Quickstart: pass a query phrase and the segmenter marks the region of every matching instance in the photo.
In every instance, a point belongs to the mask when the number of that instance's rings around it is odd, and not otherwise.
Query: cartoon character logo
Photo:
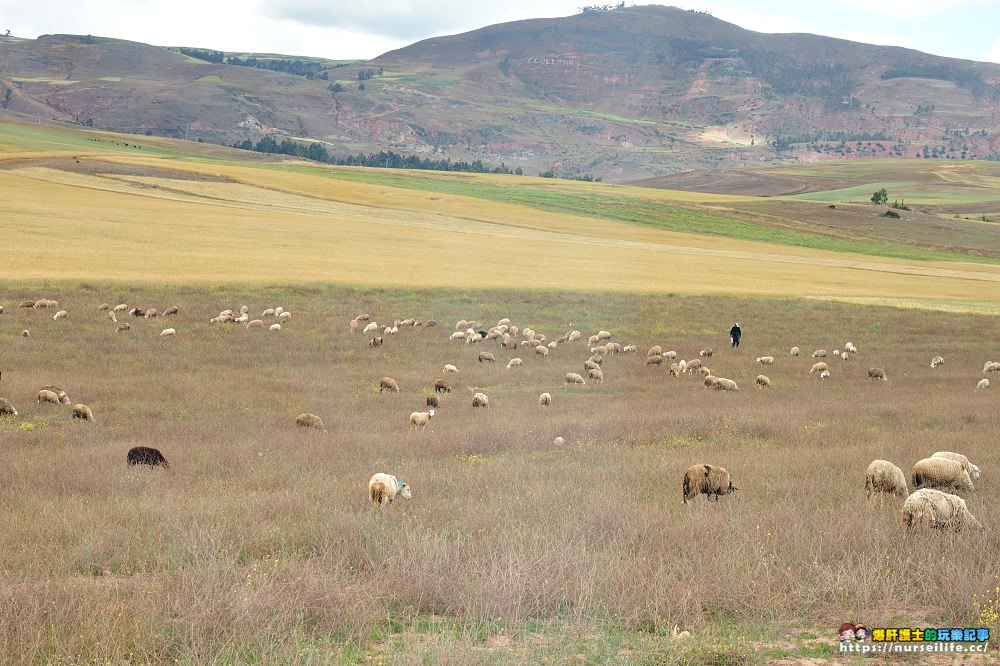
[[[855,625],[852,623],[844,623],[839,630],[840,642],[851,642],[855,640]]]
[[[854,629],[855,641],[858,642],[863,642],[867,639],[868,635],[868,630],[864,624],[859,623],[855,625]]]

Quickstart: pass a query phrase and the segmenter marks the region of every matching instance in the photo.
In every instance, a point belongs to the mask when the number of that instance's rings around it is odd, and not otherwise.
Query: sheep
[[[718,382],[719,378],[711,375],[709,375],[704,378],[704,386],[707,388],[715,388]]]
[[[176,335],[176,330],[173,328],[167,328],[160,332],[160,337],[171,337]]]
[[[426,406],[429,407],[436,408],[440,406],[440,400],[436,394],[427,394],[425,401]]]
[[[814,364],[809,372],[811,374],[815,372],[821,373],[828,370],[828,365],[824,362],[818,362]]]
[[[694,359],[686,363],[685,372],[689,374],[694,372],[693,371],[702,367],[702,363],[701,359]]]
[[[116,328],[116,332],[121,332],[130,330],[130,324],[126,322],[121,322]]]
[[[771,388],[771,381],[767,376],[763,375],[758,375],[755,380],[756,386],[762,388]]]
[[[605,330],[602,330],[597,333],[597,337],[599,341],[611,339],[612,335],[611,333]]]
[[[792,357],[798,357],[800,352],[800,351],[799,347],[795,346],[793,346],[790,350],[790,354],[788,354]]]
[[[619,343],[613,342],[608,342],[605,346],[607,354],[619,355],[622,351],[622,347]]]
[[[603,383],[604,379],[603,371],[599,368],[595,368],[588,371],[588,378],[594,383]]]
[[[369,492],[369,499],[374,506],[380,509],[385,503],[391,503],[397,495],[408,500],[412,498],[412,493],[408,484],[398,481],[395,476],[383,473],[376,473],[371,479],[368,484]]]
[[[364,313],[366,314],[361,314],[356,317],[356,319],[360,322],[366,322],[370,320],[371,318],[370,314]]]
[[[760,357],[757,357],[756,362],[762,365],[772,366],[774,362],[774,358],[770,356],[764,356]]]
[[[434,389],[436,394],[451,392],[452,388],[449,382],[443,379],[437,379],[434,384]]]
[[[30,332],[28,329],[24,329],[21,334],[23,338],[27,338],[30,337]]]
[[[503,318],[498,321],[497,326],[508,326],[511,324],[511,320],[508,318]]]
[[[844,350],[852,354],[857,354],[857,347],[851,342],[849,341],[844,344]]]
[[[423,323],[423,326],[428,328],[437,326],[437,321],[433,319],[430,319]],[[416,324],[414,325],[418,325],[420,324]]]
[[[965,455],[948,451],[940,451],[932,454],[930,458],[943,458],[953,460],[960,463],[970,476],[973,480],[980,478],[980,469],[970,461]]]
[[[824,349],[819,349],[812,352],[811,357],[814,358],[823,358],[827,357],[827,351]]]
[[[714,353],[712,349],[711,348],[707,348],[705,349],[704,349],[699,352],[699,356],[704,357],[711,357]]]
[[[976,386],[975,391],[977,391],[989,388],[990,382],[988,378],[983,378],[978,382]]]
[[[57,397],[60,404],[68,405],[71,401],[66,392],[57,386],[51,385],[44,385],[40,389],[50,391],[56,394]]]
[[[581,332],[578,330],[572,330],[569,334],[567,341],[572,342],[580,340],[582,336]]]
[[[118,321],[116,314],[113,312],[109,312],[108,315],[108,319],[113,322],[117,323]]]
[[[930,528],[959,531],[968,528],[981,529],[981,524],[968,510],[963,498],[937,490],[924,488],[917,490],[906,499],[902,508],[904,526],[908,532]]]
[[[24,301],[19,304],[18,308],[34,308],[35,306],[35,302],[33,301]]]
[[[478,392],[473,395],[472,407],[476,408],[477,407],[489,408],[489,400],[487,395],[480,392]]]
[[[178,315],[179,313],[179,308],[176,306],[169,306],[163,311],[163,316]]]
[[[550,406],[552,402],[552,398],[551,393],[545,392],[539,395],[539,406]]]
[[[652,347],[647,351],[647,358],[657,356],[662,356],[662,348],[660,345],[656,345]]]
[[[845,351],[840,354],[840,356],[841,360],[846,361],[852,355]]]
[[[152,308],[145,311],[143,315],[144,318],[154,318],[158,316],[158,312],[156,308]]]
[[[361,331],[365,334],[370,333],[378,330],[379,326],[376,322],[371,322],[365,326]]]
[[[36,301],[33,305],[34,308],[38,309],[54,307],[58,307],[58,302],[53,300],[45,299],[41,299]]]
[[[593,335],[588,338],[588,346],[593,346],[597,345],[600,341],[600,340],[597,335]]]
[[[118,304],[112,309],[115,313],[127,311],[129,309],[127,304],[123,303],[119,303],[121,304]]]
[[[239,310],[241,315],[248,315],[249,313],[249,306],[245,305],[242,305]]]
[[[485,362],[494,363],[496,359],[492,353],[483,351],[478,354],[478,362],[481,363]]]
[[[61,310],[57,312],[54,314],[53,319],[54,320],[66,319],[68,316],[68,312],[65,310]]]
[[[677,363],[678,369],[680,374],[684,374],[686,371],[687,361],[682,359],[682,360]]]
[[[638,349],[637,345],[633,344],[627,344],[622,347],[621,352],[624,353],[637,353],[637,349]]]
[[[686,470],[683,481],[683,501],[685,505],[700,494],[705,494],[710,497],[714,495],[717,502],[720,495],[728,495],[738,490],[732,483],[729,473],[726,469],[708,464],[698,464],[690,467]]]
[[[386,376],[380,379],[379,386],[379,394],[386,390],[393,392],[399,393],[400,391],[397,381],[390,377]]]
[[[297,426],[308,428],[314,428],[325,432],[328,429],[326,429],[322,420],[319,416],[309,413],[302,413],[297,416],[295,421]]]
[[[835,349],[834,351],[833,349],[832,355],[835,357],[839,357],[841,353],[839,349]]]
[[[368,344],[369,348],[376,348],[382,346],[384,342],[384,338],[381,336],[376,336],[371,338]]]
[[[261,318],[271,316],[275,316],[275,308],[267,308],[262,311],[260,316]],[[352,320],[352,330],[354,330],[360,326],[359,322],[355,319],[356,320]]]
[[[829,370],[825,370],[821,372],[820,371],[819,377],[822,381],[823,380],[830,378],[831,374]]]
[[[393,334],[392,331],[392,327],[387,326],[383,328],[382,333],[384,336],[388,336]]]
[[[719,377],[712,388],[719,391],[741,391],[736,382],[730,379]]]
[[[587,371],[592,370],[590,369],[600,368],[599,364],[589,359],[584,362],[584,370]]]
[[[562,446],[565,442],[564,438],[560,436],[558,436],[553,440],[553,444],[557,446]]]
[[[549,354],[549,349],[544,345],[539,345],[535,347],[535,352],[536,356],[541,356],[546,359]]]
[[[669,365],[669,374],[676,377],[679,377],[681,373],[680,364],[674,363]]]
[[[0,398],[0,416],[17,416],[18,412],[7,398]]]
[[[429,409],[428,411],[411,413],[409,421],[412,428],[423,428],[428,424],[429,420],[433,418],[435,414],[435,409]]]
[[[519,367],[522,365],[522,359],[516,357],[511,359],[508,363],[506,367],[508,369]]]
[[[255,319],[247,322],[246,327],[247,329],[254,328],[264,328],[265,326],[264,322],[260,319]]]
[[[279,323],[275,323],[270,326],[268,330],[271,331],[281,331],[283,326]]]
[[[918,461],[913,467],[911,473],[911,482],[915,489],[926,487],[949,491],[968,493],[975,490],[969,473],[961,463],[948,458],[932,457]]]
[[[643,364],[649,366],[657,366],[663,363],[664,357],[661,355],[655,355],[653,356],[648,356]]]
[[[871,462],[866,471],[866,499],[871,500],[876,493],[889,493],[905,499],[908,494],[908,490],[904,473],[899,467],[888,461],[879,459]]]
[[[231,322],[238,323],[248,323],[249,319],[249,315],[241,315],[241,316],[230,319]]]
[[[446,364],[443,369],[443,372],[448,373],[458,373],[459,371],[458,369],[455,365],[451,364]]]
[[[662,355],[665,359],[672,360],[676,359],[677,355],[677,351],[669,350],[671,351],[664,352]]]
[[[462,331],[456,331],[449,336],[449,340],[455,341],[458,340],[466,340],[466,333]]]
[[[72,409],[72,418],[94,422],[94,417],[91,408],[84,404],[80,403],[73,406]]]
[[[984,374],[991,372],[1000,373],[1000,362],[994,361],[990,361],[985,364],[983,370]]]
[[[868,371],[868,380],[876,379],[884,381],[887,381],[886,373],[883,369],[879,368],[870,368]]]
[[[702,366],[699,370],[700,374],[704,377],[711,375],[712,375],[712,371],[709,367]]]
[[[935,356],[931,359],[930,368],[936,368],[944,364],[944,359],[940,356]]]
[[[585,381],[581,375],[573,372],[570,372],[565,374],[565,382],[568,384],[585,384]]]
[[[1,304],[0,306],[0,314],[3,314],[4,310],[3,306]]]
[[[149,465],[153,467],[160,466],[169,469],[170,465],[160,451],[154,448],[142,446],[138,446],[130,449],[127,453],[126,461],[128,465],[138,465],[142,464]]]

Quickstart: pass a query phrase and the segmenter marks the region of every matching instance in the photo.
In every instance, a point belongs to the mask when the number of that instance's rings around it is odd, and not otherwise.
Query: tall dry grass
[[[2,295],[7,310],[0,318],[0,395],[12,400],[22,415],[0,422],[0,654],[17,663],[342,663],[426,659],[460,663],[561,659],[581,651],[590,660],[711,662],[717,658],[679,649],[668,639],[674,624],[691,630],[700,646],[752,637],[729,648],[728,659],[753,662],[796,627],[832,637],[842,621],[909,626],[974,625],[975,601],[998,585],[998,393],[973,391],[985,360],[999,358],[1000,319],[783,300],[493,292],[398,293],[313,287],[227,291],[189,288],[132,290],[113,285],[19,285]],[[904,467],[941,448],[964,452],[984,471],[968,506],[986,527],[982,533],[906,535],[896,500],[864,501],[864,469],[873,458],[887,458]],[[549,335],[606,328],[620,341],[639,344],[640,354],[605,359],[605,384],[568,388],[561,379],[588,358],[584,342],[561,345],[545,361],[530,353],[446,341],[456,319],[473,317],[488,325],[504,315]],[[699,380],[643,367],[643,351],[658,343],[690,359],[707,345],[717,349],[706,365],[744,388],[735,394],[706,391]],[[719,501],[681,504],[681,477],[688,466],[703,461],[729,468],[740,491]],[[256,312],[281,304],[294,314],[281,333],[206,323],[216,311],[246,303]],[[374,351],[347,326],[363,310],[380,323],[410,316],[441,321],[438,328],[405,329]],[[182,306],[179,318],[132,321],[132,331],[118,334],[95,305],[119,300],[146,307]],[[376,471],[392,472],[412,485],[415,497],[375,514],[366,501],[366,481]],[[423,432],[407,426],[447,362],[460,367],[437,415]],[[42,384],[57,384],[94,409],[96,423],[72,422],[67,409],[35,405],[34,396]],[[861,354],[845,362],[831,358],[833,377],[825,383],[808,374],[810,349],[840,347],[851,339]],[[135,445],[156,446],[173,465],[170,471],[125,467],[125,451]],[[50,312],[12,309],[21,298],[57,298],[70,319],[55,323]],[[755,356],[775,355],[771,390],[754,390]],[[297,429],[293,417],[306,410],[325,420],[327,433]],[[725,336],[734,319],[746,331],[742,348],[730,351]],[[490,395],[489,410],[471,408],[471,386]],[[379,395],[378,378],[396,377],[402,393]],[[872,365],[887,369],[887,383],[866,380]],[[481,348],[497,354],[495,366],[475,362]],[[536,404],[541,391],[554,394],[551,408]],[[179,331],[173,340],[157,337],[168,324]],[[525,360],[520,369],[503,368],[515,354]],[[942,369],[928,367],[935,353],[947,359]],[[804,357],[786,356],[793,343]]]

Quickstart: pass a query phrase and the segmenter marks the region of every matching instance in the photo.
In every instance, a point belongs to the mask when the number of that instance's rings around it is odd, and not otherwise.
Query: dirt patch
[[[152,177],[176,180],[193,181],[234,182],[229,178],[201,173],[170,169],[161,167],[110,162],[96,159],[65,157],[51,158],[0,160],[0,169],[9,170],[31,167],[42,167],[90,175],[119,175]]]
[[[757,171],[741,170],[696,170],[681,173],[626,182],[624,184],[642,187],[719,194],[747,196],[778,196],[827,190],[856,184],[854,180],[819,178],[800,178]]]

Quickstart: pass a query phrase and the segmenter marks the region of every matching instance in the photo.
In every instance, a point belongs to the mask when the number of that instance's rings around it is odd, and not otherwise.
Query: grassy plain
[[[782,230],[818,237],[801,218],[828,205],[801,201],[788,217],[753,209],[761,199],[494,176],[397,173],[235,160],[232,151],[210,146],[193,153],[177,142],[0,126],[0,223],[5,261],[0,266],[0,391],[21,413],[0,421],[0,654],[11,663],[121,664],[592,663],[754,664],[834,660],[836,627],[848,620],[875,626],[989,626],[1000,633],[996,476],[1000,422],[996,389],[974,392],[984,361],[1000,357],[1000,267],[930,235],[913,244],[901,228],[847,249],[793,244]],[[896,500],[865,502],[862,477],[869,460],[885,457],[904,467],[942,448],[964,452],[985,472],[968,504],[987,529],[973,534],[905,535]],[[505,316],[548,335],[605,328],[641,353],[605,359],[605,384],[568,388],[562,380],[590,355],[582,343],[560,345],[544,360],[531,353],[448,342],[455,320],[474,318],[487,325]],[[710,368],[744,388],[736,394],[709,393],[698,380],[644,367],[642,350],[659,343],[689,359],[711,345]],[[701,461],[726,466],[741,490],[719,502],[680,503],[682,471]],[[280,333],[207,323],[217,311],[246,303],[254,314],[280,304],[293,313]],[[383,324],[408,317],[439,320],[439,327],[405,328],[375,351],[347,325],[361,311]],[[366,481],[376,471],[392,472],[412,485],[415,497],[376,514],[366,503]],[[849,339],[861,349],[824,383],[807,373],[813,359],[787,357],[788,347],[836,349]],[[420,408],[445,362],[461,369],[426,431],[411,432],[407,415]],[[182,310],[177,318],[136,320],[125,334],[95,308],[102,302]],[[43,384],[57,384],[94,409],[96,423],[72,422],[66,409],[34,404]],[[156,446],[171,460],[172,470],[127,469],[124,452],[134,445]],[[771,390],[753,389],[757,355],[775,355]],[[293,420],[303,410],[321,415],[329,432],[303,432]],[[70,317],[15,306],[42,297],[57,299]],[[747,331],[742,349],[728,350],[726,334],[734,319]],[[755,220],[774,229],[770,243],[749,237]],[[488,411],[470,407],[473,386],[491,396]],[[398,379],[400,395],[378,395],[382,375]],[[888,383],[866,381],[871,366],[885,367]],[[475,362],[482,348],[497,354],[496,366]],[[693,632],[690,642],[672,639],[674,625]],[[542,390],[555,396],[551,409],[537,406]],[[517,371],[502,367],[516,354],[525,360]],[[937,353],[946,366],[928,368]]]

